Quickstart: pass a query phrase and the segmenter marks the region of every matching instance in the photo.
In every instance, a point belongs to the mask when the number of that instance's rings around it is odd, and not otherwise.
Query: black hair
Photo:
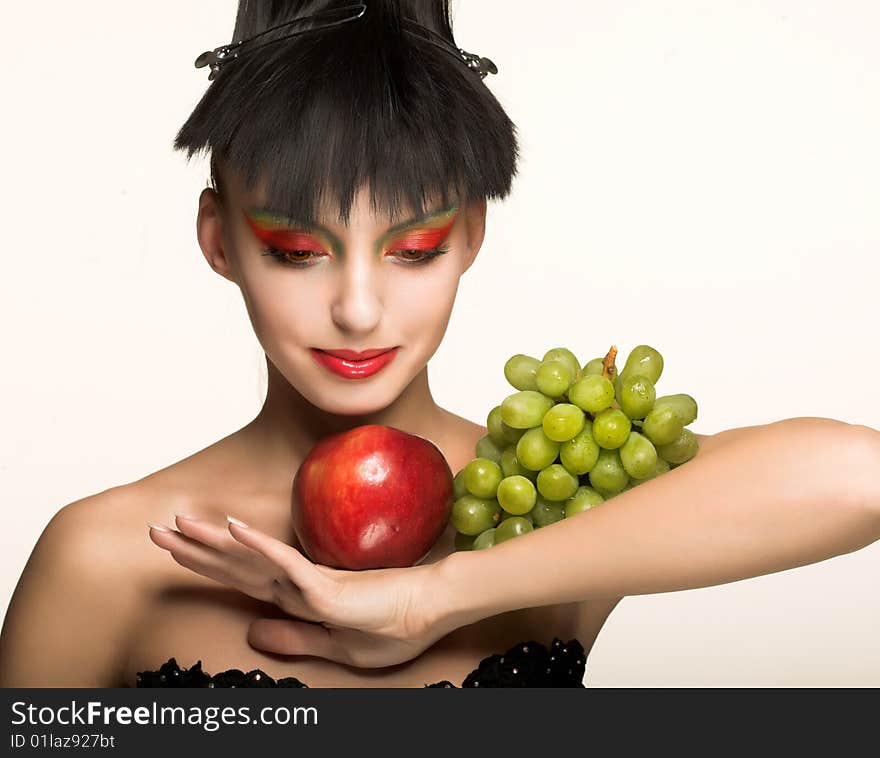
[[[316,30],[248,52],[224,64],[175,138],[174,148],[186,151],[188,160],[199,151],[211,152],[211,182],[219,190],[218,160],[241,173],[248,190],[264,178],[270,206],[294,219],[313,223],[322,204],[337,209],[341,223],[347,223],[355,194],[361,186],[369,186],[372,209],[396,219],[406,210],[421,216],[432,194],[446,206],[455,197],[461,200],[504,198],[510,191],[518,157],[515,126],[483,80],[455,56],[402,29],[401,18],[411,19],[440,35],[455,48],[447,0],[366,0],[367,10],[361,18],[329,29]],[[240,41],[292,19],[351,4],[348,0],[240,0],[232,42]],[[289,34],[293,26],[263,36],[259,42]],[[477,54],[492,56],[475,41]]]

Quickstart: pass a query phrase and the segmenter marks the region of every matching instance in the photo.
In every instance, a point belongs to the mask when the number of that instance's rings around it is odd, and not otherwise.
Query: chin
[[[381,372],[370,378],[354,380],[338,378],[331,376],[318,376],[312,385],[301,392],[308,401],[325,412],[345,416],[364,416],[380,412],[392,404],[402,393],[408,382],[402,382],[395,374]]]
[[[365,416],[380,412],[392,404],[398,395],[388,396],[387,392],[373,392],[365,393],[360,397],[346,397],[343,390],[334,395],[330,395],[317,402],[312,401],[314,405],[329,413],[342,416]]]

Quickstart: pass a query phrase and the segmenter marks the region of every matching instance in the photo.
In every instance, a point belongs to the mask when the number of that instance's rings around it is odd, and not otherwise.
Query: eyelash
[[[299,250],[281,250],[271,246],[263,250],[263,255],[267,255],[273,257],[282,265],[297,268],[306,268],[314,265],[308,261],[313,259],[313,255],[301,261],[291,261],[286,258],[287,255],[293,253],[311,253],[315,251]],[[406,265],[417,266],[426,264],[443,254],[447,253],[450,249],[448,245],[440,244],[433,248],[427,249],[405,249],[393,251],[399,253],[408,253],[415,252],[424,254],[422,258],[414,260],[403,259]]]

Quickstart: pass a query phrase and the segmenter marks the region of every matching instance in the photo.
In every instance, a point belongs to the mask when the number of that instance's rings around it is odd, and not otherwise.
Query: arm
[[[437,576],[430,586],[435,625],[448,630],[512,609],[609,597],[666,592],[715,585],[789,569],[860,549],[880,538],[880,483],[876,474],[880,458],[880,433],[872,429],[819,418],[800,418],[723,433],[690,462],[582,514],[485,550],[460,552],[437,564]]]
[[[117,687],[124,649],[125,582],[120,582],[118,572],[107,567],[120,565],[106,562],[114,557],[110,552],[114,543],[106,517],[108,510],[102,494],[64,506],[49,522],[38,541],[24,569],[9,606],[0,637],[0,687]]]
[[[295,548],[256,528],[229,524],[226,529],[202,520],[176,519],[180,532],[151,533],[151,540],[187,568],[279,607],[285,616],[254,620],[247,639],[258,649],[284,655],[313,655],[361,667],[381,667],[409,660],[458,627],[514,609],[702,587],[784,570],[859,549],[880,538],[880,479],[875,475],[880,455],[880,432],[827,419],[797,418],[762,426],[733,429],[701,440],[703,448],[696,458],[593,509],[485,550],[457,552],[437,562],[405,568],[344,571],[314,564]]]

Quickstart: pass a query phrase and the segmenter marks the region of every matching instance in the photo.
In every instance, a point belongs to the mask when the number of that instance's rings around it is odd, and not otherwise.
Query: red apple
[[[453,501],[453,477],[450,467],[439,449],[428,439],[382,425],[365,425],[324,438],[314,446],[297,471],[292,489],[292,513],[294,529],[303,549],[312,561],[322,565],[353,570],[412,566],[426,557],[447,526]]]

